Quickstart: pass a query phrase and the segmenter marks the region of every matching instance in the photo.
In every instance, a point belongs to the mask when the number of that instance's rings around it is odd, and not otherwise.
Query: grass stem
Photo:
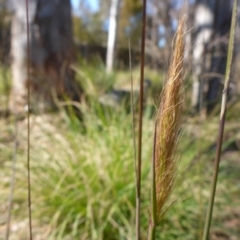
[[[134,117],[135,111],[134,99],[133,86],[132,67],[131,62],[132,61],[131,52],[131,42],[129,38],[129,67],[130,71],[131,87],[131,99],[132,117],[132,131],[133,143],[133,147],[135,171],[136,191],[136,195],[138,192],[138,187],[137,189],[138,183],[138,178],[137,161],[136,144],[135,127],[135,121]],[[139,230],[139,226],[140,225],[136,224],[136,232],[140,231]],[[138,218],[139,214],[137,215],[136,213],[136,223],[138,223],[139,222],[137,218]],[[136,202],[136,205],[139,206],[139,204],[140,203]]]
[[[34,239],[33,238],[32,233],[32,222],[31,203],[31,185],[30,158],[30,49],[29,22],[29,17],[28,0],[26,0],[25,5],[26,3],[26,13],[27,41],[27,74],[28,78],[27,91],[27,173],[28,193],[28,206],[29,226],[29,234],[30,240]]]
[[[140,240],[140,215],[141,187],[141,172],[142,152],[142,133],[143,103],[143,89],[144,75],[145,55],[145,45],[146,17],[146,0],[143,0],[142,15],[142,25],[141,46],[141,57],[140,78],[140,87],[139,108],[139,119],[138,140],[138,147],[137,168],[137,186],[136,207],[136,240]]]
[[[227,99],[227,94],[229,86],[231,69],[233,56],[234,43],[235,33],[236,22],[237,12],[237,0],[235,0],[234,3],[233,7],[232,18],[230,34],[228,50],[227,63],[226,67],[225,80],[224,88],[222,94],[222,100],[220,117],[219,126],[219,130],[218,134],[216,152],[215,156],[214,171],[211,188],[211,190],[208,208],[207,213],[204,230],[203,239],[204,240],[208,240],[212,216],[215,195],[218,176],[219,167],[223,137],[225,122],[226,109]]]
[[[154,240],[155,238],[156,229],[157,221],[157,211],[156,194],[156,182],[155,175],[156,177],[155,170],[155,154],[156,148],[155,150],[156,144],[156,126],[155,124],[154,135],[153,145],[152,162],[152,180],[151,185],[152,183],[151,190],[151,210],[152,208],[151,219],[149,225],[149,240]]]

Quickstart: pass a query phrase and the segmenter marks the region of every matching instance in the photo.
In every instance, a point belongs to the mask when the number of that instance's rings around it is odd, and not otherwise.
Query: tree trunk
[[[111,5],[110,12],[109,25],[108,40],[107,51],[106,70],[108,73],[112,71],[113,70],[114,58],[115,47],[116,43],[117,27],[117,21],[119,9],[119,6],[120,0],[112,0]]]
[[[210,73],[218,73],[218,75],[209,79],[208,83],[207,102],[207,113],[210,114],[218,102],[221,95],[222,89],[223,91],[224,76],[226,69],[227,58],[228,48],[228,42],[231,23],[232,7],[232,1],[219,0],[217,1],[215,0],[214,11],[214,32],[212,40],[213,44],[212,50],[210,49],[212,53],[211,60]]]
[[[214,17],[213,13],[208,6],[202,3],[197,3],[195,7],[194,24],[193,24],[196,30],[193,37],[194,41],[193,52],[193,75],[192,98],[192,107],[199,111],[202,105],[203,85],[203,81],[202,74],[206,66],[203,60],[206,53],[206,47],[210,40],[212,35],[213,29],[213,21]]]
[[[53,1],[45,0],[29,0],[29,26],[30,46],[27,45],[27,30],[26,13],[25,0],[14,0],[14,12],[12,17],[11,38],[12,72],[12,89],[10,105],[10,110],[16,113],[23,110],[26,104],[27,90],[27,86],[31,86],[31,95],[34,95],[34,98],[40,97],[52,105],[52,92],[56,92],[57,97],[66,93],[73,97],[73,80],[74,75],[70,68],[70,64],[74,58],[73,49],[71,11],[70,0],[57,0]],[[27,57],[27,48],[30,48],[31,76],[28,80],[26,63]]]
[[[224,76],[226,65],[228,34],[230,29],[232,1],[218,0],[196,0],[194,29],[196,29],[194,34],[193,59],[193,74],[194,78],[192,96],[192,106],[198,110],[200,110],[203,103],[203,94],[204,86],[207,82],[208,89],[206,95],[207,112],[210,113],[213,109],[218,101],[223,86],[222,83],[222,78],[220,75]],[[207,58],[207,54],[210,55],[210,66],[206,66]],[[204,76],[208,72],[209,74],[206,79]]]

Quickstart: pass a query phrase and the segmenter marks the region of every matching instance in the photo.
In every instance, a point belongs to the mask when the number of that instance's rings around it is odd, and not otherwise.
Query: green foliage
[[[76,16],[72,16],[73,26],[73,32],[75,40],[83,42],[88,41],[86,42],[91,42],[91,39],[92,41],[90,34],[89,36],[89,32],[86,29],[82,21],[82,19]]]
[[[140,44],[141,28],[141,21],[142,5],[142,1],[138,0],[130,0],[126,1],[123,1],[123,3],[121,6],[119,13],[119,18],[118,25],[119,23],[118,30],[118,40],[117,42],[119,47],[129,48],[128,47],[128,39],[131,39],[131,43],[132,42],[136,43],[131,47],[134,49],[139,49]]]
[[[85,120],[86,134],[81,136],[75,133],[69,133],[66,140],[64,136],[66,134],[58,132],[59,136],[59,141],[55,142],[53,148],[54,152],[46,157],[36,154],[39,158],[32,160],[37,164],[34,164],[34,171],[37,178],[33,180],[35,186],[42,186],[36,191],[33,190],[35,197],[42,196],[40,203],[34,198],[35,205],[42,205],[40,216],[50,216],[45,222],[51,222],[52,217],[53,224],[58,226],[53,235],[53,239],[63,239],[62,234],[69,233],[72,239],[85,235],[87,239],[105,239],[109,234],[126,238],[127,234],[133,234],[130,225],[133,217],[134,207],[134,185],[133,166],[131,148],[131,140],[129,124],[121,127],[122,132],[118,131],[119,127],[118,118],[123,118],[122,121],[127,120],[122,116],[112,116],[111,121],[106,121],[106,115],[102,120],[92,114],[89,108],[84,114]],[[47,150],[42,149],[41,153]],[[129,220],[127,216],[132,216]]]
[[[0,71],[0,96],[7,95],[9,94],[11,84],[10,83],[10,69],[5,67],[1,66]]]
[[[45,239],[134,239],[135,232],[135,187],[131,116],[123,108],[111,109],[101,106],[97,100],[97,94],[103,91],[104,81],[109,81],[100,67],[83,66],[79,75],[79,81],[89,82],[86,86],[92,85],[95,92],[87,94],[89,100],[78,106],[83,114],[83,121],[73,120],[73,116],[66,115],[64,110],[60,109],[59,113],[31,117],[31,167],[33,226],[33,233]],[[171,200],[175,201],[157,231],[157,239],[180,240],[200,238],[204,220],[211,176],[218,118],[209,120],[199,123],[197,118],[187,118],[180,142],[182,157],[176,187]],[[237,220],[239,192],[239,158],[234,157],[234,152],[229,155],[227,149],[235,140],[239,125],[235,117],[228,120],[224,149],[226,153],[222,158],[213,224],[213,231],[220,228],[225,233],[238,239],[240,235],[239,228],[230,226],[231,221]],[[18,225],[27,218],[26,163],[26,121],[19,121],[18,148],[16,182],[14,196],[13,214],[12,225]],[[141,232],[143,239],[147,236],[150,194],[150,165],[153,130],[153,119],[144,116],[143,137],[143,170]],[[7,203],[14,129],[13,122],[6,123],[5,119],[0,119],[0,147],[1,153],[0,157],[1,171],[0,195],[1,215],[7,210]],[[123,78],[123,72],[111,76],[112,85]],[[27,239],[27,227],[25,227],[23,237],[18,231],[16,239]],[[231,111],[236,112],[236,108]]]
[[[11,85],[10,76],[10,70],[7,68],[2,66],[0,69],[0,111],[6,112],[8,108],[8,103]]]
[[[101,45],[106,47],[107,39],[107,33],[105,25],[109,17],[109,13],[111,1],[100,1],[100,7],[98,11],[93,13],[89,12],[86,13],[81,16],[73,16],[73,29],[75,40],[82,43],[93,43]],[[139,0],[137,1],[130,0],[124,1],[120,5],[118,23],[118,30],[117,43],[119,48],[128,48],[128,39],[131,38],[132,42],[138,43],[141,30],[141,11],[142,2]],[[133,46],[133,48],[137,48],[138,44]]]
[[[87,18],[89,18],[86,23],[81,17],[72,15],[74,16],[72,17],[73,23],[73,31],[74,37],[77,42],[91,44],[96,44],[104,46],[106,45],[107,38],[107,34],[103,29],[103,21],[100,14],[98,13],[93,13]]]

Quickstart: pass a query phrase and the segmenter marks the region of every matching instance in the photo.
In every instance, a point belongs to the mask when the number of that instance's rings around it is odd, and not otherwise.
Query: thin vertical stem
[[[132,61],[131,52],[131,42],[129,38],[129,67],[130,71],[131,85],[131,99],[132,117],[132,133],[133,139],[134,157],[135,172],[136,190],[136,195],[137,197],[138,187],[137,189],[138,180],[137,161],[136,144],[135,127],[135,121],[134,117],[135,111],[134,101],[133,84],[132,70],[132,66],[131,61]],[[136,223],[136,232],[138,232],[138,226]],[[141,214],[136,213],[136,216],[138,216]]]
[[[29,225],[29,234],[30,240],[32,240],[33,239],[32,234],[32,222],[31,203],[31,182],[30,159],[30,47],[29,28],[29,17],[28,0],[26,0],[26,13],[27,33],[27,82],[28,80],[27,87],[27,112],[27,170],[28,178],[27,176],[28,188],[28,205]]]
[[[152,178],[151,185],[152,183],[151,190],[151,217],[149,225],[149,233],[148,239],[151,240],[155,240],[155,235],[157,223],[157,212],[156,193],[156,180],[155,161],[156,143],[156,125],[155,123],[154,134],[153,146],[152,159]]]
[[[135,127],[135,120],[134,116],[135,112],[134,97],[133,88],[133,84],[132,69],[131,60],[132,62],[131,51],[131,42],[129,38],[129,67],[130,71],[131,87],[131,100],[132,116],[132,129],[133,141],[134,155],[135,171],[136,187],[137,185],[137,163],[136,148],[136,144]]]
[[[131,42],[129,38],[129,67],[130,71],[131,85],[131,98],[132,116],[132,130],[133,144],[134,162],[135,171],[136,189],[136,197],[138,197],[138,177],[137,160],[136,144],[135,127],[135,123],[134,116],[135,110],[134,101],[133,86],[132,69],[132,65],[131,60],[132,62],[131,47]],[[138,221],[137,221],[136,222],[136,232],[138,232]],[[136,217],[139,216],[141,215],[138,213],[137,212],[138,209],[136,208]],[[136,220],[138,219],[136,218]]]
[[[237,12],[237,0],[234,1],[233,9],[231,27],[229,42],[228,51],[227,65],[226,66],[225,81],[224,88],[222,94],[222,100],[220,118],[219,125],[219,129],[217,143],[216,153],[215,157],[214,172],[213,176],[210,196],[205,225],[203,237],[203,240],[208,240],[212,216],[214,201],[216,190],[217,181],[218,177],[219,165],[221,154],[222,143],[224,130],[225,120],[226,111],[227,95],[228,87],[229,89],[230,77],[231,70],[233,55],[234,44],[235,32],[236,22]]]
[[[142,125],[143,105],[143,87],[144,75],[145,55],[145,38],[146,18],[146,0],[143,0],[142,15],[142,26],[141,47],[141,59],[140,80],[140,87],[139,108],[139,119],[138,140],[138,149],[137,170],[137,188],[136,209],[136,240],[140,240],[140,209],[141,189],[141,170],[142,150]]]

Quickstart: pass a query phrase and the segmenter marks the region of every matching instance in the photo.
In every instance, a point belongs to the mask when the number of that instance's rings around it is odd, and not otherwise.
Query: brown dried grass
[[[184,45],[185,23],[185,11],[182,11],[176,34],[173,54],[168,71],[168,77],[164,88],[161,97],[160,105],[156,117],[156,134],[154,158],[155,170],[156,191],[157,219],[159,221],[164,213],[164,207],[172,191],[174,184],[178,162],[177,150],[178,144],[179,133],[182,120],[183,104],[183,60],[185,43]]]

